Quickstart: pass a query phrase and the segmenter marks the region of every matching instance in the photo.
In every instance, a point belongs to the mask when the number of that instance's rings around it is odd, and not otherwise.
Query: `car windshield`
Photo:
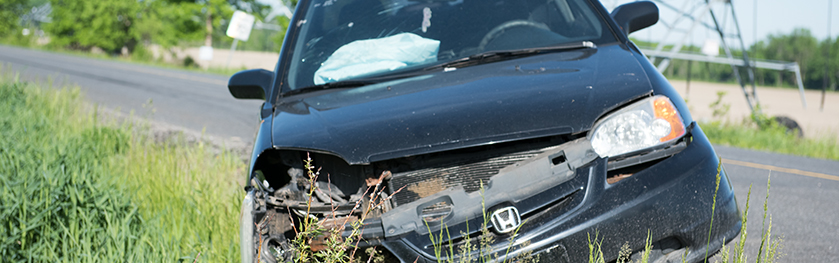
[[[430,0],[314,0],[300,2],[306,15],[295,23],[298,28],[287,56],[291,56],[285,72],[285,91],[342,81],[361,79],[417,70],[476,54],[500,50],[516,50],[565,44],[575,42],[588,41],[598,44],[616,41],[614,37],[588,0],[456,0],[452,1]]]

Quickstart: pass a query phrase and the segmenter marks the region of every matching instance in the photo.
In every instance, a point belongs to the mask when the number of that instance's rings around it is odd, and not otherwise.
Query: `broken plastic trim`
[[[504,168],[487,183],[483,195],[479,193],[467,193],[462,186],[453,187],[410,203],[400,205],[389,212],[382,215],[381,220],[386,237],[400,236],[415,231],[421,235],[427,235],[428,231],[422,217],[423,208],[429,207],[438,203],[445,198],[452,200],[453,209],[450,213],[435,224],[428,225],[431,231],[435,231],[445,224],[451,226],[451,223],[464,222],[482,213],[481,201],[491,206],[515,200],[521,200],[538,194],[570,180],[575,177],[577,168],[582,167],[598,158],[597,154],[593,151],[589,142],[585,137],[544,149],[543,153],[531,159],[521,162],[517,165]],[[579,189],[569,186],[566,193],[560,193],[563,197]],[[565,155],[565,162],[561,161],[556,157]],[[522,211],[523,215],[531,211]]]
[[[674,155],[685,149],[690,142],[692,137],[691,132],[695,125],[695,121],[686,127],[686,132],[682,137],[672,141],[672,143],[667,144],[648,150],[638,152],[634,152],[615,157],[610,157],[607,166],[607,171],[611,171],[636,165],[647,163]]]

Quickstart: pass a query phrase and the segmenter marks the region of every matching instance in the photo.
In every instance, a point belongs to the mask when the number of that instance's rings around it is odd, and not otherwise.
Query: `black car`
[[[451,259],[446,251],[487,234],[494,240],[482,250],[505,258],[531,253],[544,262],[587,262],[589,240],[599,236],[606,261],[616,260],[623,245],[637,256],[649,234],[653,243],[652,262],[701,261],[740,233],[740,216],[728,178],[711,144],[689,113],[684,101],[626,35],[658,22],[658,9],[652,2],[636,2],[620,6],[610,14],[595,0],[300,0],[289,26],[275,71],[250,70],[237,73],[229,80],[229,91],[239,99],[263,99],[242,212],[241,241],[243,262],[294,260],[292,240],[304,218],[349,231],[359,219],[360,205],[379,200],[362,223],[360,247],[376,247],[390,259],[405,262],[434,262]],[[306,158],[321,172],[316,182],[308,182]],[[311,250],[322,249],[323,243],[311,241]]]

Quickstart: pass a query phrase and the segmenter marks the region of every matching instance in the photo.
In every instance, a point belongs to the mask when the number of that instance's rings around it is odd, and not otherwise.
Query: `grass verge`
[[[721,101],[727,93],[720,90],[717,94],[717,99],[708,106],[713,112],[714,121],[699,123],[703,131],[712,143],[743,148],[782,153],[802,156],[834,160],[839,160],[839,142],[835,136],[826,136],[818,138],[804,138],[799,136],[801,131],[792,127],[786,127],[779,123],[778,119],[769,117],[765,115],[753,113],[751,117],[737,122],[724,120],[731,106]],[[756,111],[760,112],[759,104]]]
[[[76,262],[228,262],[238,260],[238,214],[242,194],[234,178],[246,168],[236,155],[213,149],[201,143],[190,144],[174,139],[166,143],[155,142],[143,127],[132,126],[129,122],[104,121],[96,112],[79,107],[85,103],[78,88],[53,89],[18,81],[6,74],[0,77],[0,201],[0,259],[12,261],[51,262],[59,261]]]
[[[700,125],[703,131],[712,143],[716,144],[765,151],[767,151],[832,160],[839,160],[839,141],[834,137],[825,137],[816,139],[808,138],[799,138],[793,134],[788,132],[783,127],[775,126],[760,128],[755,125],[750,121],[736,122],[725,122],[716,121],[701,123]]]

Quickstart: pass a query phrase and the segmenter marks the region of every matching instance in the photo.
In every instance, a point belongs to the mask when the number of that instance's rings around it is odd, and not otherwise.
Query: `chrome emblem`
[[[521,224],[521,219],[518,210],[514,207],[510,206],[495,210],[491,215],[491,222],[494,228],[497,233],[502,234],[509,233],[517,229]]]

